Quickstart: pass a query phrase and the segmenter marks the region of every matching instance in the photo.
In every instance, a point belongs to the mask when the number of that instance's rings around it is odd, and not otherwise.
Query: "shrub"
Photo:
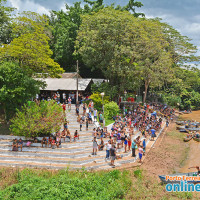
[[[34,102],[32,102],[29,106],[25,105],[22,107],[21,111],[17,110],[16,116],[11,120],[12,124],[10,129],[13,134],[27,137],[46,136],[50,135],[53,131],[57,131],[61,128],[60,127],[64,121],[64,117],[62,107],[56,103],[52,100],[53,101],[42,101],[39,105]]]
[[[33,170],[24,170],[19,172],[18,183],[8,187],[5,189],[0,191],[0,199],[13,199],[17,200],[24,199],[22,200],[37,199],[54,200],[60,199],[64,200],[65,199],[94,199],[98,200],[105,199],[103,200],[120,199],[124,199],[126,194],[129,189],[131,185],[131,180],[128,172],[121,172],[118,170],[107,172],[96,172],[92,173],[85,171],[77,171],[71,172],[67,170],[56,174],[52,176],[50,173],[48,177],[42,174],[38,176],[37,171]]]
[[[120,109],[119,108],[119,107],[116,102],[112,102],[114,101],[107,103],[106,103],[104,107],[104,114],[105,118],[110,119],[111,119],[118,114],[119,114]]]
[[[97,110],[101,110],[102,108],[103,103],[105,104],[109,102],[109,97],[108,96],[104,96],[103,98],[103,102],[102,101],[102,97],[100,93],[93,93],[90,97],[90,99],[94,102],[94,106]]]

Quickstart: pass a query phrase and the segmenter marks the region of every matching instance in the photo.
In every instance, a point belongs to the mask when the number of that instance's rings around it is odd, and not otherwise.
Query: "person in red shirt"
[[[62,107],[63,109],[64,114],[66,110],[66,105],[67,104],[63,103]]]

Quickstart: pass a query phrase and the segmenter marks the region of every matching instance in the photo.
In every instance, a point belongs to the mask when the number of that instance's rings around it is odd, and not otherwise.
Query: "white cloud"
[[[31,11],[36,12],[40,14],[49,14],[49,10],[47,9],[43,6],[41,6],[41,5],[30,0],[25,1],[19,0],[9,0],[10,4],[14,7],[18,9],[20,11]]]

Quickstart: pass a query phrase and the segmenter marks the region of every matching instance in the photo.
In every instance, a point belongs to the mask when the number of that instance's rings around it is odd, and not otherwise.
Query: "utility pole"
[[[78,106],[78,74],[79,70],[78,65],[78,59],[77,62],[77,85],[76,98],[76,103]]]

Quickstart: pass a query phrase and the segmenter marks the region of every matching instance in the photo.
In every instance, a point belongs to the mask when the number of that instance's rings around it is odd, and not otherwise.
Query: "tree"
[[[120,110],[118,105],[116,104],[118,103],[111,101],[113,102],[106,103],[104,107],[104,115],[106,119],[113,119],[114,116],[118,115]]]
[[[0,101],[2,105],[5,115],[5,119],[8,121],[11,117],[16,111],[16,108],[20,108],[24,103],[32,98],[34,98],[37,93],[39,93],[39,87],[41,86],[41,82],[35,80],[27,75],[27,72],[24,72],[23,70],[18,64],[9,62],[5,62],[1,64],[0,65]]]
[[[200,61],[200,57],[196,55],[197,50],[198,50],[196,46],[195,45],[191,43],[191,39],[186,36],[181,35],[180,32],[179,32],[171,26],[166,23],[160,21],[162,20],[158,18],[155,19],[153,19],[159,23],[160,23],[161,27],[166,39],[170,45],[167,46],[166,50],[167,52],[171,52],[174,64],[177,65],[182,66],[182,68],[185,64],[186,68],[190,62],[198,62]]]
[[[53,56],[56,62],[57,62],[67,70],[70,71],[74,71],[75,69],[77,59],[79,60],[79,64],[80,74],[84,77],[104,77],[100,70],[96,69],[92,72],[82,61],[81,56],[73,54],[75,50],[75,44],[77,33],[82,22],[81,16],[86,14],[92,15],[105,7],[103,0],[98,0],[94,1],[84,0],[85,4],[84,7],[81,6],[81,2],[77,2],[72,6],[66,5],[66,12],[62,11],[51,11],[50,24],[53,27],[52,32],[53,38],[50,43],[51,48],[53,51]],[[143,5],[139,2],[134,2],[134,0],[130,0],[127,6],[123,7],[117,6],[112,5],[113,8],[123,10],[127,10],[132,11],[134,15],[141,15],[135,12],[135,7],[140,7]]]
[[[93,93],[90,97],[90,98],[94,103],[94,107],[98,110],[102,110],[103,103],[104,104],[105,104],[109,102],[109,96],[104,96],[102,100],[102,97],[100,93]]]
[[[50,42],[51,49],[53,50],[53,56],[56,62],[57,62],[62,66],[69,71],[74,71],[74,67],[76,63],[76,58],[73,54],[74,50],[74,45],[79,27],[81,23],[81,15],[84,14],[84,8],[81,7],[81,3],[80,2],[76,2],[73,6],[69,6],[66,4],[67,13],[62,10],[60,11],[51,11],[50,24],[52,27],[52,32],[53,38]]]
[[[13,32],[14,38],[9,45],[5,44],[1,47],[0,56],[1,59],[14,61],[18,63],[22,67],[28,71],[30,75],[37,73],[47,74],[52,77],[56,77],[59,74],[64,72],[62,68],[60,68],[59,64],[55,62],[51,57],[53,53],[50,49],[48,44],[49,38],[45,30],[45,26],[48,26],[48,23],[45,18],[42,17],[37,14],[33,13],[24,13],[24,15],[19,17],[14,20],[17,20],[13,23],[14,29],[13,27]]]
[[[10,43],[12,37],[11,36],[12,30],[12,26],[11,21],[12,19],[11,14],[13,10],[14,12],[14,8],[8,7],[3,6],[3,3],[6,3],[6,0],[0,0],[0,47],[3,43],[6,44]]]
[[[105,8],[94,14],[92,16],[88,15],[82,16],[83,20],[82,24],[80,27],[76,43],[77,53],[81,55],[83,60],[86,65],[91,67],[92,71],[96,68],[101,70],[112,85],[119,85],[119,92],[122,93],[126,89],[135,89],[144,81],[145,95],[146,94],[149,86],[156,87],[154,86],[162,85],[167,78],[173,72],[171,69],[172,61],[170,52],[166,52],[165,49],[169,44],[165,39],[160,24],[151,20],[135,18],[133,15],[126,11],[115,10],[112,8]],[[146,98],[144,94],[144,102]]]
[[[63,112],[62,107],[52,100],[53,101],[41,101],[39,105],[37,103],[33,102],[32,102],[29,107],[28,105],[24,105],[21,110],[17,110],[16,116],[11,120],[12,124],[10,128],[12,133],[15,135],[18,135],[28,137],[46,136],[50,136],[54,131],[59,131],[62,124],[63,124],[64,120],[64,116]]]

